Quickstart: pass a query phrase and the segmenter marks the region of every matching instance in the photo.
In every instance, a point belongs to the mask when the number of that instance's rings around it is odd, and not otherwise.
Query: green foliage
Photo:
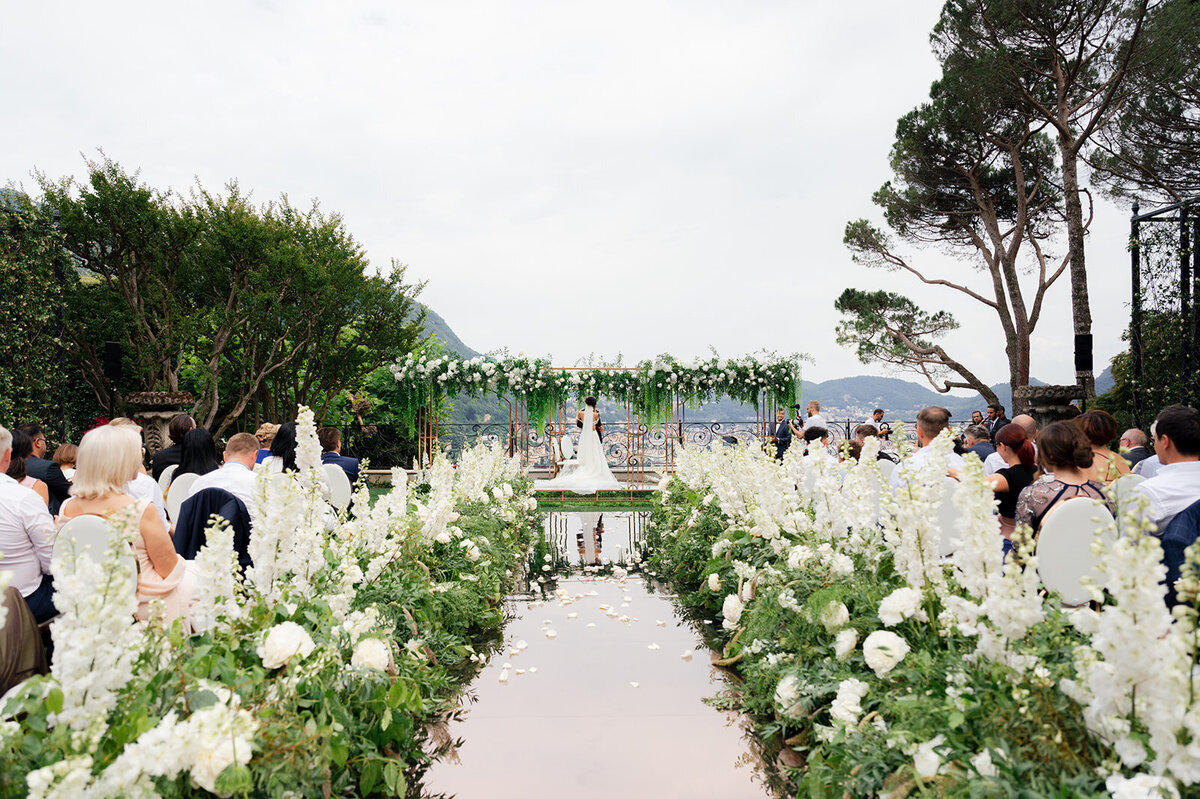
[[[835,302],[835,309],[846,317],[838,324],[836,331],[838,344],[855,344],[857,357],[865,364],[876,361],[893,362],[909,358],[911,351],[908,341],[922,349],[931,349],[934,340],[958,328],[958,323],[950,312],[940,311],[931,314],[923,310],[907,297],[885,291],[864,291],[847,287]]]

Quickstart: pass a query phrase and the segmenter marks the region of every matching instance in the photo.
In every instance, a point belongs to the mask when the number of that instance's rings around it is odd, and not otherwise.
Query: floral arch
[[[592,395],[618,401],[637,435],[631,436],[625,466],[631,484],[645,484],[647,469],[643,446],[648,439],[660,438],[666,451],[664,471],[673,472],[675,448],[683,445],[683,425],[688,407],[726,397],[756,407],[756,433],[763,438],[776,409],[796,403],[800,394],[800,356],[768,354],[733,359],[718,357],[682,361],[666,354],[633,366],[557,367],[547,359],[520,357],[502,359],[482,356],[470,359],[412,354],[390,367],[399,387],[398,413],[418,443],[418,466],[426,465],[438,447],[440,410],[446,399],[461,394],[499,397],[509,408],[509,452],[521,457],[524,468],[530,468],[529,447],[539,430],[552,438],[569,433],[575,422],[565,411],[566,401]],[[551,447],[550,472],[557,471],[556,453]]]

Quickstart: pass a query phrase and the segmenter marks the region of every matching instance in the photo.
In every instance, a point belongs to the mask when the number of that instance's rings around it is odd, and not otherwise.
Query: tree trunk
[[[1062,172],[1070,264],[1069,268],[1072,300],[1073,328],[1076,336],[1087,336],[1089,341],[1092,327],[1085,260],[1083,215],[1078,182],[1078,156],[1071,141],[1060,135],[1059,146],[1062,159]],[[1085,369],[1076,368],[1076,383],[1083,387],[1085,397],[1090,399],[1095,396],[1093,371],[1090,367]],[[1080,353],[1076,351],[1077,365]],[[1089,351],[1087,360],[1091,361]],[[1076,347],[1080,344],[1077,338]]]

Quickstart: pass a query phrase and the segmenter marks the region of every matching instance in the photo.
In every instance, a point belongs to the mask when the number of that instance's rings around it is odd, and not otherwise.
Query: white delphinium
[[[114,528],[100,562],[77,549],[74,539],[61,540],[54,550],[51,568],[55,583],[55,604],[60,614],[51,628],[55,651],[50,674],[62,691],[62,710],[49,716],[50,726],[67,725],[71,730],[75,749],[83,750],[93,745],[104,732],[105,719],[115,705],[118,691],[130,682],[142,635],[133,620],[138,605],[135,568],[129,554],[136,522],[127,512],[114,517]]]
[[[287,582],[286,554],[295,532],[304,522],[302,492],[299,483],[287,475],[273,475],[267,468],[255,471],[255,502],[251,509],[253,533],[250,538],[248,549],[253,564],[248,570],[247,581],[269,603],[281,601]]]
[[[12,571],[0,571],[0,592],[3,592],[11,580],[12,575]],[[6,619],[7,607],[0,603],[0,629],[3,629]],[[0,552],[0,558],[3,558],[3,552]]]
[[[381,616],[377,607],[372,605],[364,609],[352,611],[346,615],[334,629],[335,635],[344,635],[348,645],[353,646],[364,636],[378,628],[381,633],[388,634],[391,630],[385,630],[380,626]]]
[[[307,490],[312,488],[320,481],[321,459],[321,446],[318,438],[314,414],[309,407],[302,405],[298,409],[296,434],[297,438],[295,455],[296,467],[299,473],[302,486]]]
[[[858,461],[848,472],[842,482],[840,494],[848,499],[843,505],[844,521],[848,528],[855,531],[874,530],[879,517],[881,498],[881,492],[886,481],[878,465],[877,456],[881,440],[877,437],[869,436],[864,442]]]
[[[813,529],[819,541],[838,541],[845,538],[850,527],[846,519],[847,498],[841,491],[842,478],[835,460],[824,447],[813,446],[806,458],[806,467],[809,476],[800,484],[802,494],[808,492],[806,499],[813,508]],[[811,490],[807,489],[811,480]]]
[[[225,520],[217,518],[206,530],[206,542],[196,555],[194,562],[197,578],[196,594],[191,613],[192,626],[199,632],[228,627],[229,623],[241,618],[243,610],[240,600],[242,589],[237,577],[239,566],[233,543],[233,530]]]
[[[432,463],[425,476],[430,486],[430,491],[425,503],[414,502],[417,517],[421,523],[422,534],[426,540],[433,540],[453,522],[457,520],[458,515],[455,510],[454,491],[454,468],[444,454],[439,452],[435,456]]]
[[[913,588],[906,586],[897,589],[881,601],[878,611],[878,616],[886,627],[893,627],[921,612],[922,593]]]
[[[982,463],[976,458],[968,458],[960,474],[960,485],[954,496],[955,506],[961,520],[959,540],[951,557],[957,582],[966,591],[967,597],[955,595],[944,596],[943,601],[954,617],[962,633],[970,635],[976,632],[975,625],[990,595],[1002,577],[1003,555],[998,526],[993,510],[996,500],[991,486],[985,479]]]
[[[861,680],[850,678],[839,683],[837,693],[830,709],[831,718],[849,725],[853,725],[857,723],[862,712],[861,701],[869,691],[869,685]]]
[[[889,673],[906,656],[910,649],[906,641],[895,633],[884,630],[877,630],[868,635],[863,644],[863,652],[865,661],[878,677],[882,677]]]
[[[926,446],[927,452],[919,468],[912,468],[911,462],[900,466],[905,478],[894,491],[885,491],[883,496],[884,514],[883,523],[885,540],[893,555],[896,569],[909,585],[920,590],[935,590],[945,582],[945,575],[939,552],[940,534],[937,511],[945,496],[944,478],[948,468],[948,457],[953,448],[953,441],[947,429]]]
[[[334,536],[327,541],[327,551],[332,555],[333,567],[331,578],[325,589],[324,597],[334,617],[340,621],[344,620],[351,611],[351,606],[357,594],[357,586],[363,581],[364,573],[358,562],[358,549],[352,537],[341,538]]]
[[[50,765],[29,772],[26,776],[26,784],[28,788],[27,799],[71,799],[85,795],[93,780],[91,771],[93,762],[91,755],[83,755],[66,758]]]

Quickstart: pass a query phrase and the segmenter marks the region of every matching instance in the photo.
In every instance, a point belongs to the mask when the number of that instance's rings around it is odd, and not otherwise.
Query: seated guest
[[[178,413],[168,424],[168,434],[171,444],[155,453],[152,460],[151,476],[157,481],[165,469],[169,466],[179,464],[182,454],[182,441],[185,434],[196,426],[194,419],[186,413]]]
[[[72,478],[75,470],[75,461],[77,454],[77,446],[69,442],[60,445],[55,451],[53,457],[54,462],[59,465],[65,477],[69,480]]]
[[[973,453],[979,458],[981,462],[985,462],[989,456],[996,452],[996,447],[992,446],[990,435],[984,425],[972,424],[965,429],[963,435],[965,450],[963,454]]]
[[[164,605],[164,619],[168,625],[176,618],[187,618],[196,588],[196,575],[190,562],[178,556],[168,531],[149,500],[135,500],[122,490],[139,471],[141,439],[131,426],[109,424],[92,430],[85,434],[79,446],[76,477],[71,498],[62,508],[61,518],[69,519],[84,515],[92,515],[115,520],[122,516],[138,526],[133,544],[138,563],[137,592],[138,604],[137,619],[148,620],[151,600],[161,600]]]
[[[1032,484],[1035,476],[1035,451],[1023,428],[1015,423],[1011,423],[1000,430],[996,444],[996,452],[1004,459],[1006,466],[987,477],[999,502],[998,512],[1002,534],[1006,540],[1005,551],[1011,548],[1010,540],[1015,527],[1016,508],[1019,495],[1024,489]]]
[[[190,473],[204,475],[219,469],[220,465],[217,456],[215,443],[211,434],[206,428],[195,428],[185,433],[181,446],[181,455],[178,467],[174,473],[174,477]]]
[[[1017,524],[1027,524],[1037,534],[1044,519],[1059,503],[1075,497],[1086,497],[1104,501],[1104,486],[1091,478],[1094,455],[1090,441],[1073,421],[1059,421],[1049,425],[1038,435],[1037,462],[1043,472],[1053,475],[1053,479],[1034,483],[1020,492],[1017,503],[1015,520]]]
[[[31,439],[33,450],[32,454],[25,459],[26,474],[46,483],[49,494],[49,512],[53,514],[57,513],[62,503],[70,494],[71,482],[63,475],[60,467],[51,460],[45,459],[47,443],[42,427],[35,423],[26,423],[17,428]]]
[[[1178,513],[1200,499],[1200,412],[1184,405],[1171,405],[1161,411],[1155,421],[1155,448],[1161,463],[1155,476],[1144,481],[1135,488],[1136,494],[1148,499],[1147,519],[1157,526],[1160,534]]]
[[[38,624],[27,603],[16,588],[10,585],[0,592],[0,616],[5,619],[0,625],[0,697],[12,688],[36,674],[47,674],[46,651]]]
[[[206,488],[221,488],[240,499],[249,510],[253,505],[255,479],[253,473],[259,442],[255,436],[247,433],[238,433],[230,438],[223,455],[224,463],[221,468],[207,473],[196,479],[190,488],[188,496],[192,497]]]
[[[1182,567],[1186,559],[1185,552],[1200,536],[1200,502],[1199,500],[1178,513],[1166,527],[1162,535],[1163,562],[1167,569],[1166,580],[1167,591],[1165,599],[1168,607],[1172,607],[1179,603],[1176,593],[1176,583],[1181,575]]]
[[[297,471],[295,454],[297,445],[297,423],[293,421],[282,424],[276,432],[271,445],[271,455],[261,462],[263,466],[276,473],[291,471]]]
[[[270,456],[272,443],[280,425],[269,423],[264,423],[259,426],[254,435],[259,443],[259,448],[256,457],[256,463],[260,463]]]
[[[1131,468],[1151,455],[1146,434],[1139,429],[1133,428],[1124,432],[1119,441],[1119,447],[1123,456],[1129,464]]]
[[[1089,410],[1072,420],[1084,433],[1090,442],[1095,456],[1092,469],[1092,478],[1106,485],[1111,483],[1121,476],[1130,472],[1130,464],[1108,446],[1116,436],[1117,425],[1115,419],[1104,410]]]
[[[123,487],[124,493],[136,500],[148,500],[152,502],[160,516],[164,525],[169,529],[171,525],[168,520],[163,492],[156,481],[146,472],[143,463],[139,461],[139,468],[133,479],[126,483]],[[116,417],[109,422],[109,426],[125,427],[132,430],[137,434],[140,442],[142,435],[142,428],[138,423],[128,417]],[[141,452],[143,456],[145,451],[143,446]]]
[[[896,489],[907,483],[910,478],[925,462],[929,455],[928,445],[944,430],[949,429],[950,413],[947,409],[937,406],[930,406],[923,409],[918,413],[916,423],[916,434],[918,449],[894,470],[889,480],[891,486]],[[961,456],[951,452],[947,464],[948,469],[961,470],[965,465]]]
[[[865,444],[867,438],[874,437],[879,437],[879,432],[875,425],[868,423],[857,425],[854,431],[855,437],[855,441],[860,447]],[[877,453],[876,460],[887,460],[895,463],[896,459],[893,455],[885,451],[881,448]]]
[[[12,572],[11,585],[21,593],[38,622],[43,622],[58,614],[53,604],[53,582],[50,572],[50,566],[55,532],[54,521],[40,497],[32,491],[20,485],[6,474],[0,474],[0,571]],[[6,471],[12,455],[12,433],[0,426],[0,471]]]
[[[49,492],[46,483],[27,474],[26,459],[32,455],[32,443],[29,437],[19,430],[12,431],[11,449],[12,453],[6,474],[15,480],[21,485],[33,491],[49,506]]]
[[[318,439],[322,448],[321,460],[323,464],[336,464],[345,471],[351,483],[355,483],[359,480],[360,465],[359,460],[355,458],[341,455],[341,435],[338,429],[331,427],[324,427],[317,431]]]
[[[819,442],[818,446],[827,448],[829,443],[829,434],[827,429],[822,427],[807,425],[804,430],[803,436],[805,447],[805,454],[810,453],[813,442]]]

